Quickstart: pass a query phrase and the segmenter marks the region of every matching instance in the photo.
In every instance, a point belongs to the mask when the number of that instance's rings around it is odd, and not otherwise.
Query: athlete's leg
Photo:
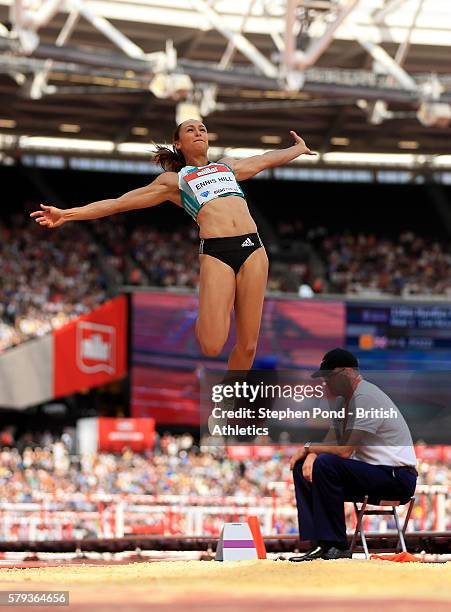
[[[235,297],[235,274],[231,267],[218,259],[209,255],[200,254],[199,312],[196,324],[196,334],[204,355],[215,356],[220,353],[227,339],[229,333],[231,312]]]
[[[228,363],[229,370],[249,370],[254,360],[258,339],[268,272],[268,259],[264,248],[259,248],[251,254],[241,267],[236,278],[235,313],[237,342],[230,355]]]

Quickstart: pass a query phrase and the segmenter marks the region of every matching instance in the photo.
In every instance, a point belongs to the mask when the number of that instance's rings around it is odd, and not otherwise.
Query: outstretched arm
[[[41,204],[41,209],[30,214],[38,224],[51,228],[55,228],[69,221],[92,220],[131,210],[155,206],[171,198],[174,193],[174,178],[166,176],[168,173],[162,173],[152,183],[144,187],[133,190],[115,199],[108,199],[91,203],[84,206],[67,209],[62,209]]]
[[[303,154],[310,155],[316,155],[306,145],[303,139],[295,132],[291,130],[291,134],[295,140],[295,144],[288,148],[272,151],[240,160],[236,160],[228,158],[221,160],[231,166],[234,171],[238,181],[248,179],[266,169],[282,165],[294,159]]]

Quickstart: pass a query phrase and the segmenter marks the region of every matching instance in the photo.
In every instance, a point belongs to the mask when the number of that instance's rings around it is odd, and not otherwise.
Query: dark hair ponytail
[[[163,169],[165,171],[179,172],[182,168],[186,166],[186,161],[182,152],[173,145],[172,149],[166,146],[156,145],[156,152],[153,157],[153,162],[160,165]],[[173,139],[174,143],[179,137],[180,124],[176,129],[174,133]]]
[[[157,145],[156,144],[157,150],[153,157],[153,162],[160,165],[165,171],[179,172],[186,164],[185,158],[181,152],[180,152],[173,146],[172,151],[169,147]]]

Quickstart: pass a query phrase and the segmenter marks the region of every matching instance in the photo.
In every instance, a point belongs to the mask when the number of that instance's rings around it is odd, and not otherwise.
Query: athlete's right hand
[[[30,217],[34,218],[36,222],[40,225],[50,228],[55,228],[61,226],[65,221],[63,214],[64,214],[64,210],[51,206],[47,206],[43,204],[40,204],[42,210],[36,211],[30,214]]]
[[[307,448],[303,447],[299,449],[298,449],[292,457],[290,461],[290,470],[293,470],[295,465],[297,461],[305,459],[308,454]]]

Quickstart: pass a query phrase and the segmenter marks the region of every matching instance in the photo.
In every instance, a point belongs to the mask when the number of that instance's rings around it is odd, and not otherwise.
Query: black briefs
[[[223,262],[232,268],[237,275],[241,267],[248,257],[257,249],[263,247],[261,240],[257,232],[238,236],[219,238],[211,238],[201,239],[200,245],[199,254],[206,254],[216,258]]]

